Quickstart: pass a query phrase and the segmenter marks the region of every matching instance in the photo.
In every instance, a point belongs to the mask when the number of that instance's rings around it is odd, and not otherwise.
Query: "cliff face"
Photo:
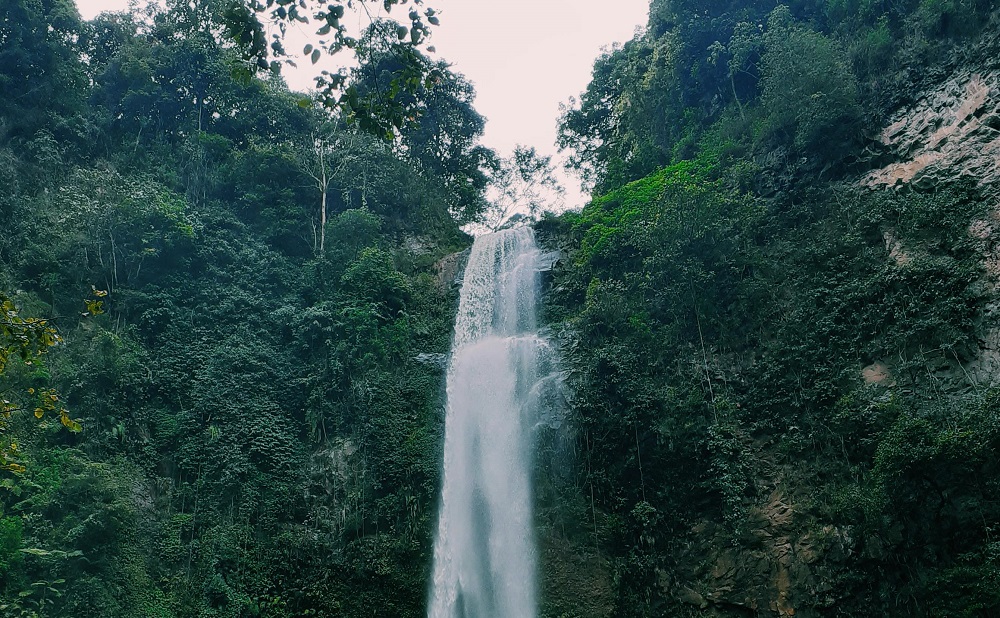
[[[1000,351],[998,280],[1000,276],[1000,66],[988,40],[967,53],[955,51],[861,148],[879,153],[872,169],[856,170],[831,183],[813,177],[789,181],[784,195],[756,196],[730,189],[735,177],[769,154],[758,151],[739,164],[685,160],[599,197],[580,214],[540,224],[541,235],[567,249],[551,288],[550,319],[569,334],[564,345],[574,387],[581,495],[572,506],[579,530],[563,531],[554,515],[544,541],[565,551],[545,557],[554,574],[586,555],[602,567],[588,571],[590,584],[563,582],[572,589],[599,591],[601,603],[574,604],[566,593],[543,610],[544,615],[699,616],[989,616],[1000,610],[1000,562],[992,533],[1000,521],[996,506]]]
[[[859,564],[893,559],[893,547],[853,525],[839,524],[816,517],[810,485],[822,471],[769,465],[776,459],[768,444],[750,444],[760,477],[756,478],[759,498],[747,511],[748,517],[737,526],[738,533],[709,521],[697,522],[684,537],[673,573],[660,572],[662,591],[690,610],[690,615],[721,616],[747,615],[816,617],[827,615],[861,615],[862,608],[842,591],[844,582],[859,577]],[[997,278],[1000,274],[1000,71],[991,61],[956,68],[947,79],[916,97],[913,104],[898,111],[876,138],[890,161],[858,178],[858,186],[873,192],[892,191],[908,194],[931,194],[960,186],[972,187],[987,208],[969,206],[967,235],[983,264],[983,276],[979,283],[987,298],[981,318],[980,349],[968,362],[940,362],[926,370],[942,388],[933,397],[961,399],[965,393],[992,388],[1000,379],[1000,332],[993,317],[999,309]],[[891,360],[880,360],[862,367],[859,378],[885,402],[918,387],[911,381],[897,382],[896,375],[906,371]],[[883,232],[886,256],[896,268],[905,271],[916,257],[927,257],[922,243],[902,241],[891,226]],[[986,609],[969,615],[992,615]],[[823,465],[812,461],[802,467]]]
[[[930,190],[960,179],[967,179],[982,186],[997,187],[1000,179],[1000,74],[989,68],[984,71],[965,69],[958,71],[944,83],[919,97],[912,107],[900,111],[878,137],[878,141],[891,153],[895,161],[866,175],[861,183],[870,188],[910,186],[919,190]]]
[[[764,503],[751,508],[742,536],[735,545],[729,533],[709,523],[699,523],[690,531],[695,540],[680,557],[680,562],[690,569],[687,582],[664,577],[661,583],[681,603],[708,611],[705,615],[729,615],[745,611],[760,615],[789,616],[819,616],[822,609],[834,607],[840,600],[835,589],[837,579],[854,552],[855,543],[850,530],[828,524],[812,527],[801,521],[796,503],[785,484],[779,481]]]
[[[921,94],[912,106],[899,111],[877,139],[894,161],[865,175],[861,180],[862,186],[875,190],[891,189],[899,191],[933,192],[964,182],[977,188],[988,205],[987,216],[970,217],[968,233],[981,253],[991,296],[997,293],[996,277],[1000,276],[1000,137],[1000,66],[992,58],[957,68],[947,80]],[[994,384],[1000,375],[1000,329],[988,325],[983,329],[981,354],[967,368],[979,384]],[[891,255],[903,265],[908,258],[907,249],[887,232],[886,243]],[[994,299],[986,308],[991,315],[997,311],[998,306]]]

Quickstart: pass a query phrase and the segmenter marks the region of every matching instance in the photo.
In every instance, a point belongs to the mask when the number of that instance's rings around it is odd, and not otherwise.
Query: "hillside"
[[[570,371],[578,455],[574,512],[552,505],[550,532],[554,544],[574,543],[578,556],[596,550],[604,567],[590,573],[604,588],[602,612],[582,612],[573,592],[555,599],[548,615],[693,616],[992,616],[1000,610],[995,529],[997,522],[996,255],[998,122],[996,15],[974,3],[797,3],[774,9],[739,2],[712,4],[653,2],[649,32],[598,59],[589,91],[562,118],[562,136],[599,195],[583,211],[541,221],[538,230],[564,252],[548,297],[548,320],[561,336]]]
[[[870,616],[986,617],[1000,615],[1000,324],[996,323],[1000,255],[1000,13],[986,0],[790,0],[787,5],[746,0],[652,0],[646,30],[596,59],[591,83],[559,118],[560,144],[593,197],[581,212],[548,213],[507,237],[532,250],[530,281],[542,280],[542,331],[530,340],[544,350],[544,374],[565,377],[536,399],[559,409],[532,428],[535,538],[521,553],[538,565],[539,617]],[[533,215],[553,181],[548,161],[526,147],[507,160],[479,143],[484,127],[471,82],[406,42],[395,24],[380,21],[351,44],[358,65],[344,74],[347,102],[338,106],[289,91],[279,75],[250,65],[231,26],[249,4],[169,0],[159,9],[80,19],[70,0],[12,0],[0,6],[0,555],[0,615],[16,617],[405,617],[426,615],[441,494],[449,355],[471,229],[498,228],[517,206]],[[500,258],[483,257],[480,273],[499,273]],[[470,407],[482,396],[473,385],[463,391]],[[473,509],[483,491],[462,493]],[[471,512],[469,528],[488,526]]]

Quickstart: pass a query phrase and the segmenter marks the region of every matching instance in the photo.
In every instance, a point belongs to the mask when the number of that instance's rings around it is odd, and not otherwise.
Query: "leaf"
[[[66,427],[70,431],[75,433],[82,430],[82,425],[78,421],[71,419],[68,415],[68,411],[64,409],[60,411],[60,421],[62,425]]]
[[[319,61],[321,54],[320,50],[316,49],[314,49],[311,54],[310,58],[312,63],[315,64]]]

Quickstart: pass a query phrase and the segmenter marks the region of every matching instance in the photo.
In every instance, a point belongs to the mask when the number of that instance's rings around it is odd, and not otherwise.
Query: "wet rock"
[[[866,384],[879,384],[885,386],[894,386],[895,382],[892,378],[892,373],[889,367],[885,362],[877,361],[861,369],[861,377]]]
[[[960,68],[918,97],[912,105],[898,112],[879,137],[880,147],[894,157],[892,161],[862,178],[861,185],[874,189],[885,188],[931,191],[965,181],[973,182],[995,206],[987,215],[971,219],[967,231],[968,236],[981,255],[986,275],[982,284],[995,297],[1000,288],[1000,162],[1000,68],[993,53],[984,49],[983,55],[966,61],[965,67],[974,66],[980,69]],[[957,383],[997,384],[1000,374],[1000,328],[988,326],[981,336],[980,354],[966,365],[939,368],[940,378],[954,378]],[[883,232],[888,256],[901,268],[906,268],[920,253],[920,247],[904,247],[893,229]],[[887,368],[876,362],[862,370],[865,382],[893,386],[894,382]],[[987,317],[992,318],[1000,309],[1000,302],[993,300],[986,308]],[[994,40],[987,47],[995,51],[998,41]]]
[[[434,264],[437,285],[442,289],[456,289],[461,286],[462,278],[465,267],[472,249],[447,255]]]
[[[419,353],[413,358],[416,362],[430,366],[436,369],[443,370],[447,367],[448,359],[448,355],[443,353]]]
[[[426,255],[430,253],[434,250],[435,246],[434,242],[426,237],[409,235],[403,238],[403,245],[412,255]]]

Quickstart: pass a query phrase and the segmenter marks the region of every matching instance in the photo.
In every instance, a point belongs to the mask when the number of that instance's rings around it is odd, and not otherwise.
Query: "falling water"
[[[518,228],[476,238],[466,269],[455,328],[454,343],[447,376],[447,404],[442,497],[434,555],[433,586],[428,614],[430,618],[533,618],[536,614],[536,556],[532,521],[531,460],[533,427],[540,422],[539,387],[550,375],[549,345],[536,331],[538,274],[543,258],[529,228]]]

